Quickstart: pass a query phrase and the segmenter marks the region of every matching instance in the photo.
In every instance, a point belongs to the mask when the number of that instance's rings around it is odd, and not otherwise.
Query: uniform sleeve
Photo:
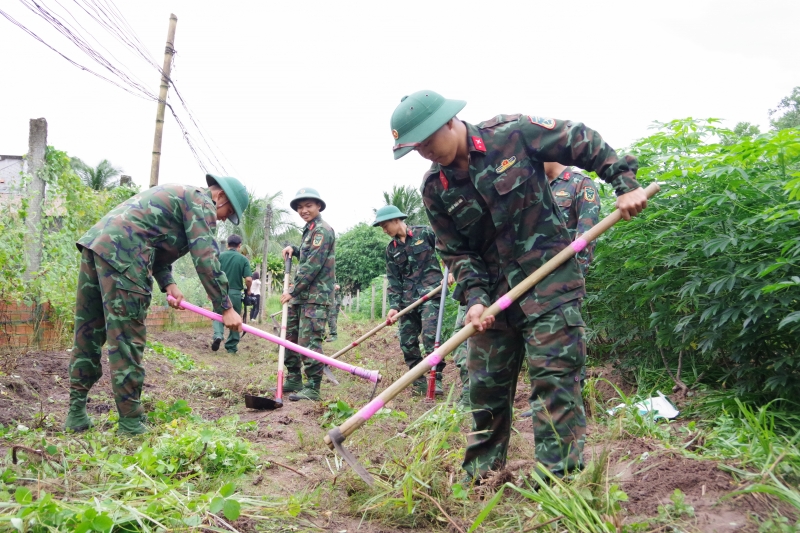
[[[638,163],[635,157],[627,155],[622,158],[603,140],[600,134],[579,122],[574,123],[558,119],[544,119],[537,117],[522,116],[519,120],[525,136],[527,146],[535,158],[543,162],[554,161],[568,166],[572,165],[596,172],[599,177],[613,186],[617,195],[621,195],[641,187],[635,178]]]
[[[330,232],[326,231],[324,227],[319,226],[310,236],[311,245],[308,254],[298,267],[294,281],[294,288],[290,291],[291,296],[296,297],[308,288],[320,273],[331,251],[334,244],[334,237]]]
[[[171,284],[176,283],[172,275],[172,265],[154,262],[153,276],[162,292],[166,292],[166,287]]]
[[[214,237],[216,228],[216,211],[210,201],[201,192],[196,192],[191,195],[187,193],[184,209],[184,227],[190,252],[196,271],[207,294],[212,303],[214,311],[219,313],[231,307],[231,303],[228,297],[228,279],[222,270],[218,259],[219,253],[218,245]]]
[[[428,218],[436,238],[436,248],[444,262],[451,266],[455,279],[463,294],[469,308],[478,303],[488,307],[491,303],[489,295],[489,276],[486,264],[478,253],[470,249],[468,241],[457,231],[454,220],[449,216],[440,196],[440,181],[435,179],[427,179],[423,189],[423,200]]]
[[[403,282],[400,269],[395,262],[390,251],[392,248],[392,240],[387,247],[385,253],[387,280],[387,293],[389,304],[389,309],[401,310],[403,289]]]
[[[295,257],[299,258],[300,256],[300,252],[299,247],[293,245],[291,246],[292,250],[292,256]]]
[[[581,181],[577,188],[575,196],[577,219],[576,233],[579,237],[598,223],[600,207],[599,198],[595,184],[591,178],[587,177]],[[595,240],[586,246],[578,255],[577,258],[584,276],[587,274],[589,265],[593,258],[593,254],[595,246]]]

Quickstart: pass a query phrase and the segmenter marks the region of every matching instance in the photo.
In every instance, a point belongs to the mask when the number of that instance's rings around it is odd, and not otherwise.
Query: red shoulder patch
[[[444,171],[440,171],[439,178],[441,183],[445,190],[448,190],[449,186],[448,180],[443,172]]]
[[[481,137],[477,136],[472,136],[471,138],[474,146],[478,150],[485,153],[486,152],[486,148],[484,143]]]

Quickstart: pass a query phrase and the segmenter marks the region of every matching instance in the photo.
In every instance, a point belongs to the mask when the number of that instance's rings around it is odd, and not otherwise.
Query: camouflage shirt
[[[388,284],[388,296],[390,309],[401,310],[441,284],[443,276],[439,262],[435,252],[435,235],[431,228],[426,226],[408,226],[405,242],[396,237],[387,244],[386,257]]]
[[[301,247],[293,246],[293,256],[299,257],[299,263],[290,292],[292,297],[291,304],[299,304],[308,303],[322,305],[330,305],[333,301],[333,289],[335,282],[335,233],[331,226],[319,216],[318,217],[304,227]]]
[[[167,184],[148,189],[132,197],[113,209],[83,235],[77,243],[78,249],[88,248],[108,262],[113,268],[134,282],[145,291],[151,293],[154,277],[163,293],[166,286],[175,282],[172,276],[172,263],[187,253],[191,254],[196,270],[216,312],[220,313],[232,306],[228,297],[228,281],[218,261],[219,249],[215,239],[216,227],[216,208],[209,189],[186,185]]]
[[[423,201],[437,238],[437,246],[445,262],[450,266],[468,305],[482,304],[488,306],[570,244],[571,238],[563,219],[558,213],[543,166],[545,160],[592,170],[615,187],[618,195],[640,187],[635,179],[636,159],[630,156],[619,158],[597,133],[582,124],[525,115],[500,115],[477,126],[465,123],[469,155],[469,170],[461,171],[434,163],[424,177],[422,188]],[[567,302],[585,295],[585,286],[577,262],[573,257],[517,301],[530,319],[534,319]]]
[[[566,168],[559,176],[550,182],[551,188],[556,202],[565,221],[572,240],[581,235],[597,224],[599,219],[600,205],[596,186],[591,178]],[[595,242],[591,242],[576,256],[582,273],[585,278],[593,256]]]

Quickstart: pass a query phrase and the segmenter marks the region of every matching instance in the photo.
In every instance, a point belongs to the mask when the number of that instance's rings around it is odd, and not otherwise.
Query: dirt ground
[[[310,524],[322,531],[394,532],[402,530],[367,521],[334,496],[347,488],[335,482],[349,466],[336,467],[335,455],[324,445],[321,421],[331,401],[342,399],[357,408],[368,402],[373,386],[341,371],[334,371],[340,386],[323,381],[323,402],[286,402],[280,410],[255,412],[244,407],[244,393],[274,396],[277,348],[249,334],[243,338],[238,355],[210,349],[211,329],[151,333],[148,338],[189,355],[201,366],[195,371],[176,374],[167,359],[150,351],[145,355],[146,381],[143,399],[146,406],[157,400],[186,399],[195,413],[209,420],[236,413],[243,422],[257,421],[258,431],[242,434],[257,444],[255,449],[269,467],[242,484],[243,491],[276,496],[323,487],[333,495],[327,508],[320,511]],[[629,522],[655,516],[676,488],[681,490],[697,515],[689,529],[702,532],[758,531],[747,513],[769,514],[769,504],[753,496],[720,502],[720,498],[738,488],[736,482],[714,462],[689,459],[676,450],[642,439],[599,441],[592,436],[598,432],[591,425],[586,449],[587,461],[607,450],[612,483],[618,483],[630,498],[623,505]],[[42,426],[54,432],[60,430],[68,408],[68,351],[0,355],[0,423]],[[382,372],[384,388],[405,372],[395,328],[389,328],[344,356],[342,360]],[[375,428],[350,437],[346,445],[357,452],[367,450],[365,459],[379,464],[382,455],[370,442],[402,432],[406,425],[432,407],[404,391],[389,407],[407,413],[407,419],[390,418],[371,424]],[[532,465],[534,445],[530,419],[517,418],[511,444],[507,477],[511,478]],[[99,414],[114,408],[107,371],[91,391],[89,412]],[[329,354],[349,343],[370,326],[340,319],[339,341],[325,345],[324,351]],[[602,376],[629,393],[632,387],[611,367],[590,368],[590,376]],[[514,401],[520,411],[528,408],[529,385],[522,380]],[[458,387],[457,369],[450,363],[445,370],[445,385]],[[597,385],[600,395],[608,401],[615,396],[614,388],[605,383]],[[247,524],[238,524],[243,531]]]

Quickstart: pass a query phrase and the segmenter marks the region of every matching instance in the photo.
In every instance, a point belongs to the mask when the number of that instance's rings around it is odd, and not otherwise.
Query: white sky
[[[382,205],[381,193],[396,184],[419,185],[428,164],[414,153],[394,162],[389,118],[402,95],[427,88],[469,103],[459,116],[473,124],[501,113],[525,113],[578,120],[599,131],[615,148],[646,135],[651,122],[692,116],[725,118],[729,127],[742,120],[768,127],[768,112],[800,82],[796,22],[800,17],[800,1],[770,1],[527,1],[265,2],[178,0],[114,0],[142,41],[161,65],[170,11],[178,16],[173,77],[196,117],[214,140],[230,173],[261,194],[283,190],[285,205],[300,186],[317,187],[329,206],[323,215],[339,233],[361,221],[371,221],[372,208]],[[46,117],[49,123],[48,143],[93,165],[106,158],[146,187],[149,177],[156,103],[138,99],[74,67],[0,17],[0,154],[26,153],[29,118]],[[161,182],[204,183],[203,175],[168,112],[162,149]],[[72,59],[98,70],[95,64],[17,1],[0,0],[1,8]],[[81,24],[156,92],[160,75],[142,60],[128,53],[97,25],[80,16]],[[57,0],[78,17],[81,12],[72,0]],[[61,11],[56,0],[42,0],[49,8]]]

